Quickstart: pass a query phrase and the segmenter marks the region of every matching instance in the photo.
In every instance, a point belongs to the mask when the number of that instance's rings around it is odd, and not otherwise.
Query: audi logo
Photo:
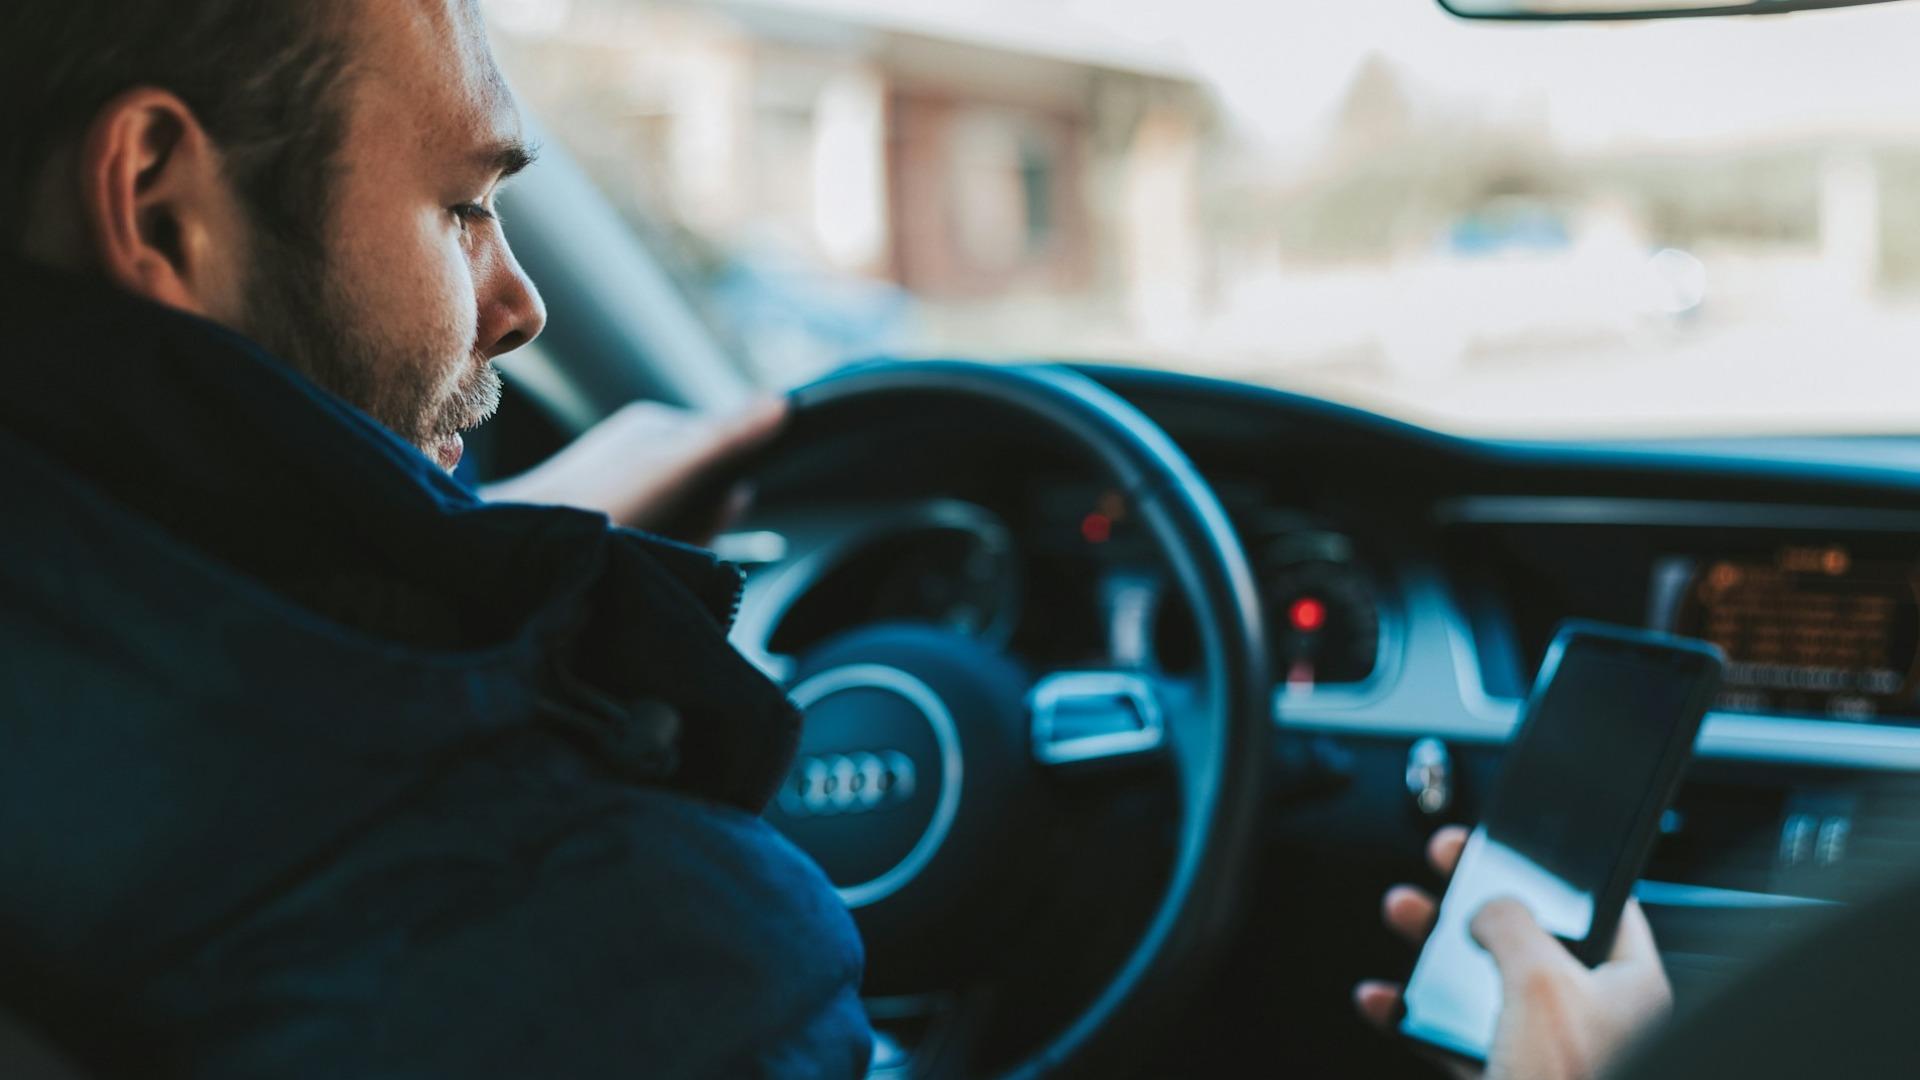
[[[899,751],[886,751],[805,756],[797,761],[779,797],[780,808],[793,818],[865,813],[906,801],[915,789],[916,775],[913,760]]]

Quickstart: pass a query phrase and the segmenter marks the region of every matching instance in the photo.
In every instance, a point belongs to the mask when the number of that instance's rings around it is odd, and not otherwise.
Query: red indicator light
[[[1327,610],[1323,601],[1312,597],[1303,597],[1294,601],[1289,609],[1288,616],[1290,624],[1298,631],[1309,633],[1322,629],[1325,625],[1327,617]]]
[[[1112,537],[1113,520],[1105,514],[1094,512],[1083,518],[1080,527],[1081,534],[1086,541],[1093,544],[1104,544]]]

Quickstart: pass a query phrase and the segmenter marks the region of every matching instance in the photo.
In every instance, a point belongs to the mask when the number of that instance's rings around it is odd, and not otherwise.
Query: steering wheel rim
[[[793,433],[824,426],[849,412],[926,395],[974,401],[1023,415],[1086,451],[1131,503],[1192,611],[1202,642],[1205,718],[1188,732],[1201,736],[1184,749],[1197,759],[1182,762],[1181,821],[1172,871],[1147,928],[1105,987],[1059,1032],[1003,1075],[1020,1078],[1107,1071],[1137,1057],[1140,1041],[1159,1030],[1152,1018],[1191,987],[1231,915],[1249,857],[1270,737],[1271,697],[1259,597],[1246,556],[1219,499],[1177,445],[1137,408],[1088,377],[1058,365],[1000,366],[960,361],[879,361],[843,370],[793,392]]]

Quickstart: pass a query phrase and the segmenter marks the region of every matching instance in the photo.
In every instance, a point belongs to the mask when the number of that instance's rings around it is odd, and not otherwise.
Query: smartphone
[[[1470,835],[1404,994],[1400,1034],[1456,1057],[1484,1063],[1502,1006],[1500,976],[1490,956],[1472,939],[1468,926],[1481,907],[1499,897],[1523,902],[1543,928],[1563,941],[1576,958],[1592,967],[1607,956],[1622,912],[1678,786],[1706,711],[1718,688],[1724,657],[1712,644],[1667,635],[1584,622],[1563,623],[1546,656],[1481,821]]]

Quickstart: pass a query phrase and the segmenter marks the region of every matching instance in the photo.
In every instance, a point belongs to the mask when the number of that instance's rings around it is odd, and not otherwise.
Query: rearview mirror
[[[1458,16],[1475,19],[1520,20],[1625,20],[1709,16],[1777,14],[1801,10],[1833,8],[1888,2],[1892,0],[1438,0],[1443,8]]]

